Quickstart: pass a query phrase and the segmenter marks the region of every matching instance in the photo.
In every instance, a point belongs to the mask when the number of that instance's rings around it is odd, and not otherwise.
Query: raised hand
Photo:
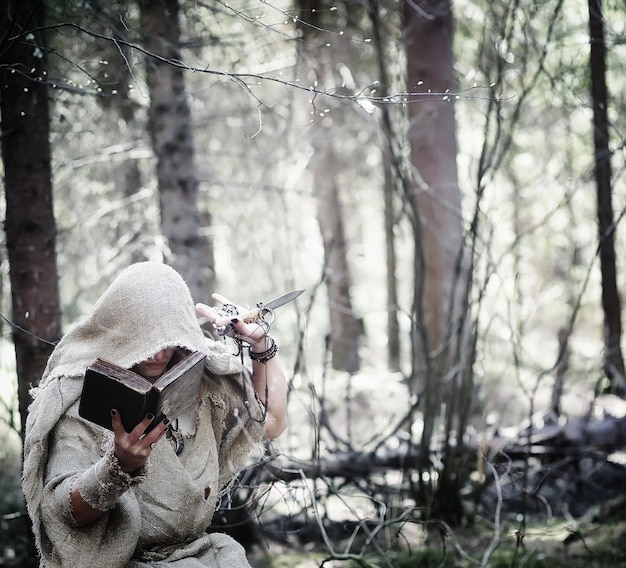
[[[245,314],[249,312],[248,308],[237,305],[221,294],[215,293],[211,296],[214,300],[222,304],[222,308],[220,309],[200,303],[195,306],[198,313],[206,318],[219,330],[221,334],[243,341],[253,346],[263,341],[267,335],[268,327],[266,323],[260,319],[247,323],[240,318],[240,314]]]

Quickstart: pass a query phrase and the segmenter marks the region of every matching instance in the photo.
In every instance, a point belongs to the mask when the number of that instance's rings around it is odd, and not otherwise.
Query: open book
[[[186,356],[181,352],[174,357],[183,357],[153,383],[136,373],[115,364],[99,358],[86,370],[79,408],[79,415],[85,419],[112,430],[111,410],[116,409],[120,414],[125,430],[129,432],[150,413],[156,417],[147,430],[148,431],[166,417],[171,421],[197,402],[206,355],[195,351]]]

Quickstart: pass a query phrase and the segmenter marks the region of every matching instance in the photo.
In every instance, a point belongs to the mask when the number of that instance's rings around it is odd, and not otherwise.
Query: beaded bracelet
[[[264,364],[276,355],[278,350],[278,347],[274,339],[268,336],[271,343],[269,348],[262,352],[254,352],[249,349],[249,355],[252,360],[260,362]]]

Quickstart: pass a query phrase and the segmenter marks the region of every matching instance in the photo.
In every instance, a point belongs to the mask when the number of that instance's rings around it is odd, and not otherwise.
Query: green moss
[[[524,546],[517,548],[516,540],[503,534],[497,548],[490,555],[485,565],[489,568],[610,568],[626,568],[626,522],[612,522],[613,516],[609,522],[579,522],[575,532],[567,522],[553,520],[549,525],[541,524],[527,527]],[[465,568],[480,565],[492,535],[486,525],[481,531],[475,530],[454,534],[465,555],[448,543],[445,551],[432,540],[425,548],[410,551],[395,549],[385,551],[384,555],[364,554],[360,561],[354,560],[333,561],[332,566],[346,568]],[[321,553],[291,553],[283,552],[253,563],[256,568],[318,568],[329,555]],[[358,554],[356,547],[352,552]],[[466,555],[474,560],[469,560]]]
[[[255,568],[318,568],[323,560],[329,556],[318,553],[285,553],[283,554],[274,554],[270,556],[265,556],[254,563]]]

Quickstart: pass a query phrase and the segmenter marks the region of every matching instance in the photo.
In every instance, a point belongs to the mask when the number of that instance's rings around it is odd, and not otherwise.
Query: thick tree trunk
[[[455,90],[453,63],[453,27],[451,0],[408,0],[404,5],[407,64],[407,90],[411,93],[408,108],[410,153],[413,177],[413,192],[409,201],[415,209],[415,287],[412,318],[413,364],[411,387],[422,397],[423,428],[419,442],[426,457],[438,420],[443,427],[447,439],[464,430],[471,393],[471,371],[468,367],[469,354],[462,301],[467,284],[467,274],[462,262],[463,241],[460,192],[457,179],[454,97],[447,95]],[[431,464],[425,461],[420,477],[420,500],[430,503],[431,513],[453,524],[462,520],[461,491],[464,474],[458,449],[448,443],[444,448],[437,482],[427,481]]]
[[[453,97],[428,93],[446,93],[454,90],[452,43],[452,17],[450,1],[428,0],[419,2],[408,1],[405,5],[408,91],[420,94],[412,97],[408,106],[409,136],[415,195],[421,221],[421,243],[425,265],[419,278],[423,283],[423,294],[416,302],[422,312],[428,339],[415,364],[418,369],[424,369],[424,359],[447,350],[449,339],[449,324],[455,287],[459,286],[457,263],[462,244],[461,200],[457,179],[455,121]]]
[[[194,147],[191,114],[186,96],[183,69],[175,64],[181,59],[179,49],[178,0],[140,0],[142,27],[145,37],[146,50],[160,57],[147,60],[147,75],[150,92],[149,124],[153,147],[157,161],[157,176],[159,188],[162,232],[167,241],[168,253],[166,260],[184,276],[196,301],[207,301],[208,293],[214,289],[214,270],[213,249],[203,232],[202,224],[209,225],[208,212],[203,224],[198,206],[198,183],[194,161]]]
[[[592,92],[595,171],[599,241],[599,251],[602,282],[602,304],[604,316],[604,364],[605,372],[611,383],[609,391],[622,396],[626,396],[626,388],[624,364],[621,348],[622,325],[621,316],[621,303],[617,284],[614,239],[615,228],[613,216],[611,180],[612,176],[610,157],[608,119],[608,100],[606,77],[604,26],[601,0],[589,0],[589,21],[591,52],[590,57],[591,86]]]
[[[56,261],[56,231],[53,207],[49,136],[49,113],[44,38],[40,31],[27,31],[43,25],[43,3],[36,0],[11,0],[3,9],[3,17],[10,17],[2,23],[1,36],[5,41],[0,69],[0,107],[2,118],[2,156],[4,165],[6,209],[5,229],[10,271],[12,310],[12,319],[15,325],[13,334],[16,356],[19,403],[23,433],[30,398],[29,389],[38,384],[54,342],[61,338],[60,313]]]

